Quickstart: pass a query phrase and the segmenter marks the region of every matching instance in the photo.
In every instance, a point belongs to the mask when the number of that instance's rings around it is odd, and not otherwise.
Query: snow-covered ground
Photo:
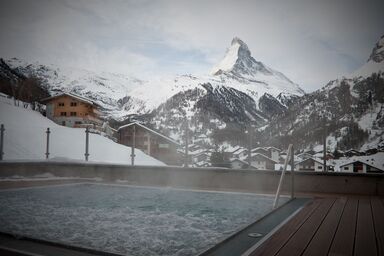
[[[46,129],[50,128],[50,160],[73,161],[80,161],[84,160],[85,146],[85,129],[79,128],[71,128],[60,126],[43,116],[38,112],[28,109],[23,108],[21,103],[20,107],[14,106],[13,100],[4,97],[0,97],[0,123],[5,125],[4,152],[4,160],[41,160],[45,159],[46,142]],[[130,164],[131,160],[130,156],[131,152],[131,148],[118,144],[107,138],[97,134],[90,134],[89,143],[89,161],[114,163],[121,164]],[[135,164],[140,165],[151,165],[164,166],[165,164],[147,155],[136,148],[135,155]]]

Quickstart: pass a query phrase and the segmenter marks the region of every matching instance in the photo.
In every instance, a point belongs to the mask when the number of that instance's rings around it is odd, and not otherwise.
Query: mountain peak
[[[269,76],[275,76],[290,83],[293,83],[281,73],[270,68],[265,65],[261,62],[256,60],[251,56],[251,52],[248,47],[246,43],[239,38],[235,36],[232,40],[231,45],[227,50],[225,55],[221,62],[212,69],[211,74],[215,76],[224,74],[225,75],[242,79],[249,79],[253,80],[260,75]]]
[[[234,75],[238,77],[247,76],[253,76],[257,73],[262,73],[266,75],[271,75],[272,73],[270,69],[268,68],[261,62],[256,61],[251,55],[251,52],[248,47],[246,43],[239,38],[235,36],[232,40],[231,45],[227,50],[225,55],[221,62],[216,66],[212,69],[211,74],[214,75],[229,74]]]
[[[241,58],[247,57],[251,57],[251,53],[246,43],[243,42],[240,38],[236,37],[234,37],[231,43],[231,48],[233,47],[237,49],[238,58],[239,57],[243,57]]]
[[[372,61],[371,60],[378,63],[382,62],[384,59],[384,34],[378,41],[373,49],[371,54],[368,60],[368,61]]]
[[[251,53],[248,47],[240,38],[236,37],[234,37],[231,43],[231,46],[228,48],[224,57],[220,63],[212,69],[211,74],[214,75],[218,75],[223,73],[224,72],[229,72],[233,70],[236,64],[239,60],[241,58],[251,58]]]

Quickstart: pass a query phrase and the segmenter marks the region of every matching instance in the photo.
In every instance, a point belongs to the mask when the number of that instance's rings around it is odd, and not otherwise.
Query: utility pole
[[[188,120],[186,117],[185,122],[185,158],[184,167],[188,167],[188,158],[189,160],[188,153],[189,155],[188,151],[189,143],[188,145],[189,135],[189,127]]]
[[[47,134],[46,137],[46,151],[45,156],[46,154],[46,159],[50,158],[49,157],[49,153],[50,155],[49,150],[49,142],[50,132],[50,128],[47,128],[46,133]]]
[[[134,166],[135,158],[135,147],[136,131],[135,124],[133,124],[132,129],[132,138],[131,153],[131,165]]]
[[[0,140],[0,160],[3,160],[4,150],[3,152],[4,140],[4,130],[5,132],[4,124],[1,124],[0,133],[1,133]]]

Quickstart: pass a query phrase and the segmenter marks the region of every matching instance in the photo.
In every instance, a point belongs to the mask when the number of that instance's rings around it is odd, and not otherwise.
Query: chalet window
[[[73,116],[77,116],[77,113],[75,112],[70,112],[70,115]]]
[[[345,165],[344,170],[349,170],[349,168],[350,167],[346,166]]]
[[[58,105],[59,106],[61,107],[64,106],[64,102],[59,102]]]
[[[322,166],[318,166],[318,169],[322,169]]]
[[[60,112],[60,116],[66,116],[66,112]]]
[[[161,144],[160,142],[159,147],[160,148],[169,148],[169,144]]]
[[[72,102],[71,101],[70,106],[75,107],[73,106],[77,106],[77,102]]]
[[[80,121],[75,121],[75,124],[80,125],[78,124],[82,124],[82,122]]]

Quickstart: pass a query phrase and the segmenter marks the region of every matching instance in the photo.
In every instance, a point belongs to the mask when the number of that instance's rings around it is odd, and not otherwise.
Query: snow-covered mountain
[[[338,79],[331,81],[322,88],[314,92],[301,97],[298,101],[289,108],[287,112],[270,122],[266,130],[265,137],[266,143],[272,143],[273,141],[286,142],[293,141],[297,147],[308,147],[312,148],[317,145],[322,144],[322,139],[325,128],[323,127],[326,123],[328,133],[327,142],[329,150],[355,148],[365,150],[372,148],[384,148],[384,36],[382,36],[375,45],[370,56],[365,64],[357,70]]]
[[[228,87],[243,93],[253,99],[255,106],[259,110],[259,99],[267,94],[275,98],[284,106],[283,99],[304,95],[304,91],[296,84],[291,81],[283,74],[270,68],[253,58],[246,44],[238,38],[234,38],[223,60],[214,70],[213,74],[199,77],[191,75],[179,75],[175,77],[169,77],[145,79],[140,79],[127,75],[104,72],[98,73],[83,69],[77,69],[37,63],[29,63],[16,59],[5,60],[0,67],[0,74],[4,72],[6,66],[26,76],[33,75],[43,79],[51,93],[55,93],[59,91],[70,91],[91,98],[100,104],[107,115],[120,120],[131,114],[140,115],[151,112],[176,94],[198,88],[206,92],[204,84],[210,84],[213,88]]]
[[[304,91],[296,84],[291,81],[283,74],[254,59],[251,55],[251,53],[247,45],[240,39],[235,37],[232,41],[223,60],[216,66],[212,69],[211,74],[214,76],[218,76],[222,79],[234,79],[246,84],[250,84],[255,83],[256,90],[260,90],[266,92],[275,97],[282,92],[285,92],[296,95],[303,95]]]

